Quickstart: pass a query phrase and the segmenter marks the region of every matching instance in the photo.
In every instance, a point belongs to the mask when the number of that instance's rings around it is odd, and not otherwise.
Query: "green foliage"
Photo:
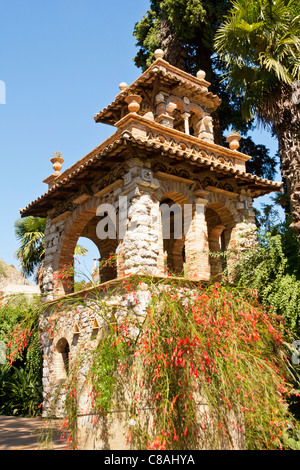
[[[16,325],[22,321],[24,313],[27,309],[28,305],[24,296],[20,295],[18,296],[14,296],[10,298],[8,302],[3,303],[3,300],[0,306],[0,340],[5,341],[6,343],[6,338],[9,333],[14,329]]]
[[[136,24],[133,33],[137,40],[138,51],[134,60],[136,65],[144,70],[154,61],[154,52],[159,47],[164,49],[167,61],[176,66],[194,75],[201,69],[205,71],[207,80],[211,83],[210,90],[218,95],[222,101],[218,110],[213,114],[215,135],[215,142],[221,145],[227,145],[225,133],[233,127],[241,132],[243,139],[241,151],[253,157],[247,165],[247,170],[262,177],[273,178],[276,170],[275,166],[276,158],[271,156],[264,145],[256,145],[247,134],[254,126],[253,122],[245,122],[242,117],[241,109],[244,98],[236,93],[232,93],[223,79],[223,75],[225,71],[225,63],[221,57],[214,49],[214,37],[218,28],[224,19],[231,6],[231,2],[224,0],[213,1],[209,0],[152,0],[146,15]]]
[[[3,264],[2,260],[0,260],[0,276],[7,277],[7,273],[6,272],[4,262]]]
[[[95,405],[100,408],[103,413],[107,413],[111,409],[113,402],[113,398],[115,394],[115,388],[119,385],[116,373],[121,360],[129,360],[129,355],[130,351],[124,342],[115,342],[115,334],[112,335],[107,335],[104,340],[99,343],[97,350],[94,356],[94,362],[91,371],[93,378],[93,382],[95,394],[96,394]]]
[[[42,263],[45,253],[45,246],[44,241],[46,225],[46,219],[32,216],[29,217],[17,219],[15,223],[15,235],[20,244],[20,247],[15,254],[19,261],[20,261],[22,270],[25,276],[30,276],[34,274],[37,276],[38,270]],[[87,249],[79,245],[78,244],[75,248],[74,254],[78,256],[86,256],[88,252]]]
[[[45,253],[45,249],[43,241],[46,224],[46,219],[35,217],[26,217],[28,218],[18,219],[15,223],[15,235],[21,246],[16,252],[16,256],[19,260],[24,274],[27,276],[34,274],[35,270],[41,263]]]
[[[38,332],[39,305],[38,300],[29,301],[23,295],[16,295],[5,301],[0,308],[0,340],[5,343],[6,363],[0,366],[0,372],[1,376],[0,385],[0,414],[23,416],[35,416],[40,414],[40,410],[39,406],[42,400],[42,356],[40,348]]]
[[[78,256],[86,256],[88,252],[88,251],[89,250],[84,247],[80,245],[76,245],[74,252],[75,255]]]
[[[159,46],[159,22],[156,13],[153,11],[148,11],[147,17],[143,17],[141,21],[135,25],[135,29],[134,34],[139,39],[138,43],[141,47],[135,59],[135,64],[139,67],[145,69],[149,67],[153,61],[154,57],[154,52]]]
[[[152,62],[154,58],[153,54],[156,48],[161,46],[161,41],[165,40],[163,28],[167,26],[169,34],[175,37],[175,48],[178,44],[178,54],[186,58],[185,69],[191,73],[196,73],[200,67],[201,62],[209,61],[209,71],[204,68],[210,75],[211,71],[210,57],[213,53],[212,48],[213,39],[215,31],[219,23],[223,16],[228,10],[230,2],[224,1],[212,2],[208,0],[151,0],[150,9],[140,22],[135,25],[134,35],[137,39],[137,44],[140,48],[134,60],[138,67],[147,68]]]
[[[270,151],[263,145],[255,144],[250,137],[246,137],[242,139],[241,138],[239,151],[248,155],[252,156],[252,158],[246,162],[246,172],[265,178],[272,180],[276,174],[276,165],[279,161],[278,155],[270,156]]]
[[[162,12],[174,26],[175,34],[183,38],[184,41],[195,37],[199,30],[199,25],[205,22],[207,13],[206,8],[207,2],[199,0],[165,0],[164,2],[160,2]]]
[[[276,97],[275,90],[277,86],[289,85],[300,77],[299,50],[300,52],[299,2],[295,0],[286,1],[282,0],[262,0],[250,2],[246,0],[239,0],[234,2],[229,13],[216,33],[215,42],[215,50],[226,63],[227,71],[226,79],[232,91],[243,97],[243,114],[246,119],[251,119],[263,105],[270,101],[268,108],[272,108],[271,103]],[[273,114],[277,111],[273,108]]]
[[[235,274],[231,282],[238,286],[246,286],[250,289],[257,291],[259,298],[263,305],[271,306],[278,315],[284,320],[286,332],[289,332],[293,336],[300,338],[300,296],[299,243],[296,235],[292,229],[287,227],[285,223],[280,226],[273,227],[272,232],[261,233],[258,245],[254,248],[244,253],[239,259],[235,269]]]
[[[39,375],[31,368],[17,368],[12,366],[12,367],[0,368],[1,379],[0,384],[0,414],[7,415],[11,415],[25,417],[33,417],[40,414],[38,407],[42,400],[42,384]]]

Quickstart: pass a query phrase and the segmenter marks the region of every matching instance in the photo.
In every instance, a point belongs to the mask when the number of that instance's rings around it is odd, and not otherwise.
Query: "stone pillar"
[[[196,280],[201,280],[208,281],[210,278],[210,273],[209,250],[208,239],[207,224],[205,218],[205,208],[209,200],[199,197],[196,194],[195,203],[192,208],[192,219],[189,227],[187,227],[186,234],[186,242],[185,246],[186,260],[186,273],[187,277]]]
[[[202,140],[206,141],[207,142],[214,142],[213,124],[212,117],[210,116],[206,116],[200,120],[197,124],[195,130],[196,133],[195,136]]]
[[[209,233],[209,250],[213,253],[218,253],[221,257],[222,251],[222,247],[220,242],[220,238],[226,226],[220,224],[214,227]],[[218,257],[210,256],[211,274],[211,280],[215,281],[219,281],[222,276],[222,258]]]
[[[185,134],[189,135],[190,133],[189,126],[189,122],[190,114],[186,112],[182,114],[182,117],[184,121],[184,124]]]
[[[176,104],[172,103],[166,104],[166,98],[164,94],[162,93],[158,93],[155,98],[156,110],[157,117],[155,119],[156,122],[164,126],[171,128],[173,128],[174,117],[172,115],[174,111],[176,108]]]
[[[119,273],[124,275],[133,274],[147,274],[154,275],[158,274],[158,262],[160,250],[158,223],[158,215],[159,207],[152,197],[154,191],[158,188],[159,184],[154,178],[151,170],[142,166],[142,162],[137,159],[133,159],[130,163],[130,170],[125,177],[125,183],[123,191],[119,194],[119,198],[127,197],[127,212],[125,221],[124,219],[124,208],[120,217],[122,221],[124,233],[121,236],[122,240],[120,244]]]
[[[111,240],[102,247],[100,248],[100,252],[101,256],[100,261],[100,267],[99,271],[100,283],[106,282],[113,279],[117,277],[117,267],[115,257],[115,253],[117,246],[117,240]]]
[[[59,295],[64,293],[63,287],[59,288],[58,283],[57,274],[54,267],[58,264],[58,258],[59,256],[58,247],[64,226],[64,221],[62,219],[56,223],[52,223],[47,221],[44,240],[45,246],[45,254],[41,271],[38,281],[43,297],[44,301],[52,301],[55,295]]]

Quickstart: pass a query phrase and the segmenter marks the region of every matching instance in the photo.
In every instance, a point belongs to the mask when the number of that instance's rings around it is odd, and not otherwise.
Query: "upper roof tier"
[[[199,106],[208,114],[212,113],[220,106],[221,102],[220,98],[208,90],[210,83],[205,80],[205,72],[200,70],[195,77],[173,66],[162,58],[163,52],[159,50],[155,54],[156,58],[155,62],[136,80],[130,85],[123,83],[120,84],[121,91],[111,104],[95,115],[95,121],[111,125],[114,125],[128,113],[128,109],[126,100],[129,95],[139,95],[142,99],[142,104],[138,114],[143,115],[150,111],[154,112],[157,94],[165,92],[173,94],[172,95]]]
[[[229,148],[215,144],[212,114],[222,102],[219,98],[208,90],[210,83],[205,80],[205,72],[199,71],[195,77],[171,65],[163,59],[163,51],[157,50],[155,62],[131,85],[120,84],[121,91],[112,103],[94,117],[95,121],[115,126],[116,132],[85,156],[61,173],[63,158],[58,152],[51,160],[55,172],[43,181],[48,184],[48,191],[30,204],[20,211],[23,217],[31,215],[45,217],[61,201],[67,199],[76,203],[81,196],[81,191],[87,191],[88,197],[102,195],[102,183],[109,188],[116,183],[120,183],[127,160],[137,154],[147,162],[164,159],[169,159],[173,168],[185,166],[184,178],[187,183],[197,181],[204,185],[205,174],[213,175],[218,185],[230,180],[241,188],[249,189],[254,198],[281,189],[282,183],[272,182],[246,172],[246,162],[252,157],[238,151],[240,136],[235,133],[227,137]],[[111,174],[116,165],[118,174],[116,181],[107,182],[105,178]],[[97,182],[100,177],[101,183]]]

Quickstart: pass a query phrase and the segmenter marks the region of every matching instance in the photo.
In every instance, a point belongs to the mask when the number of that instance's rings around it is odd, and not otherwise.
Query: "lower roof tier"
[[[226,156],[236,154],[226,149],[223,155],[216,152],[217,146],[208,145],[204,143],[197,148],[179,145],[157,138],[152,135],[146,140],[134,136],[127,130],[117,135],[117,133],[101,145],[56,179],[46,193],[41,196],[20,211],[23,217],[30,216],[47,217],[48,212],[62,202],[70,201],[77,203],[85,197],[98,196],[107,188],[122,180],[127,171],[126,161],[135,157],[145,161],[146,165],[162,177],[176,177],[191,183],[197,183],[204,189],[214,186],[219,189],[228,193],[245,189],[251,192],[252,197],[258,197],[282,189],[282,183],[268,180],[249,173],[230,164]]]

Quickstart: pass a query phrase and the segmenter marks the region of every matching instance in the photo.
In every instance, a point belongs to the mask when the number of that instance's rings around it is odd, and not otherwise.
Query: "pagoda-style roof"
[[[122,84],[120,86],[122,90],[111,104],[94,116],[94,122],[114,125],[123,117],[127,111],[126,97],[133,94],[137,94],[147,98],[153,104],[156,94],[160,91],[172,91],[173,94],[179,97],[186,97],[195,103],[201,106],[210,113],[214,111],[220,106],[221,102],[220,98],[208,90],[210,83],[203,78],[204,72],[201,76],[201,78],[195,77],[171,65],[161,58],[158,58],[141,76],[130,85]]]
[[[205,150],[197,151],[195,146],[192,150],[189,146],[184,149],[179,145],[169,145],[159,139],[151,138],[146,141],[135,137],[128,131],[125,131],[120,135],[114,135],[61,175],[47,192],[21,210],[22,217],[31,215],[35,216],[46,217],[48,211],[53,208],[58,201],[69,195],[76,194],[81,186],[86,183],[87,179],[92,174],[104,175],[108,173],[111,165],[125,160],[127,150],[128,156],[132,155],[132,149],[139,151],[139,155],[149,159],[163,155],[175,162],[189,163],[196,171],[198,175],[208,171],[213,175],[223,180],[233,180],[241,186],[250,186],[257,197],[281,189],[282,183],[271,181],[237,169],[216,159],[212,160],[209,156],[205,156]],[[225,149],[214,144],[201,144],[208,153],[214,146],[226,151],[226,155],[231,154],[237,155],[236,151]],[[190,177],[192,181],[193,176],[191,171]]]
[[[240,136],[228,136],[229,148],[214,144],[211,113],[220,105],[220,99],[208,90],[210,83],[205,80],[205,73],[201,70],[195,77],[171,65],[162,58],[159,50],[156,60],[132,85],[120,84],[121,91],[110,105],[94,117],[95,121],[112,125],[117,128],[116,132],[97,147],[61,174],[60,171],[63,160],[59,154],[52,159],[55,172],[43,181],[49,185],[47,192],[21,210],[22,217],[30,215],[44,217],[62,201],[69,200],[75,204],[84,197],[82,188],[94,184],[96,179],[101,181],[101,190],[96,191],[91,186],[87,189],[88,197],[102,195],[105,186],[114,188],[113,177],[120,183],[126,171],[125,161],[137,155],[148,162],[156,158],[152,168],[157,177],[161,173],[168,176],[164,171],[159,170],[156,163],[164,159],[168,161],[169,177],[177,177],[188,183],[197,182],[203,186],[211,186],[211,178],[207,177],[204,184],[205,175],[213,176],[216,184],[223,187],[225,182],[231,182],[238,188],[250,189],[253,198],[282,189],[282,183],[275,182],[247,173],[245,164],[251,157],[238,151]],[[179,119],[172,114],[178,108],[179,116],[183,117],[184,129],[177,125]],[[191,120],[192,130],[196,132],[190,136],[189,116]],[[115,175],[112,171],[119,165]],[[132,98],[136,101],[130,104]],[[180,168],[180,174],[175,172]]]

